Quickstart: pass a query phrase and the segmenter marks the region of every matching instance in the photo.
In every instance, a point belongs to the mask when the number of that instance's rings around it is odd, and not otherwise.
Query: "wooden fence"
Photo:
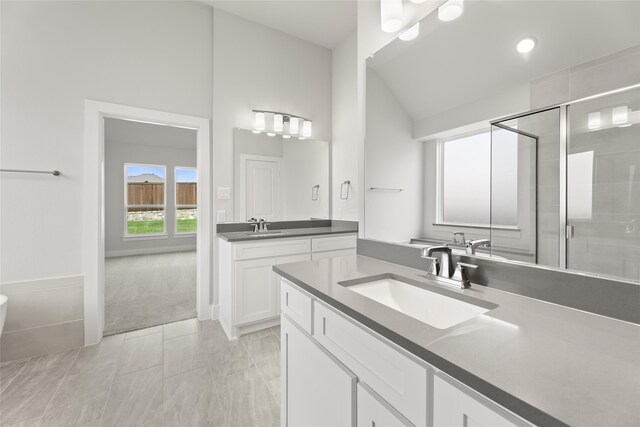
[[[128,183],[128,205],[160,205],[164,204],[164,183]],[[176,205],[196,205],[197,201],[196,193],[197,183],[177,183],[176,188]]]

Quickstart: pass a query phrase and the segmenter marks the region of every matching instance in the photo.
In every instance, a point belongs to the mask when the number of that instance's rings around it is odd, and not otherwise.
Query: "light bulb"
[[[272,137],[276,135],[275,133],[269,132],[266,134],[270,137]]]
[[[303,123],[303,128],[302,133],[303,137],[311,137],[312,133],[312,122],[308,120],[305,120]]]
[[[389,33],[397,31],[401,28],[402,24],[403,11],[402,8],[402,0],[381,0],[381,25],[382,31]]]
[[[282,132],[283,130],[283,115],[281,114],[276,114],[278,113],[274,114],[274,122],[273,127],[274,131],[278,132]]]
[[[299,130],[299,119],[297,118],[292,117],[290,118],[289,127],[289,133],[293,135],[294,135],[298,134]]]
[[[260,131],[265,130],[265,114],[262,112],[256,112],[255,115],[255,121],[254,125],[256,130]]]
[[[438,8],[438,18],[442,21],[451,21],[456,19],[462,15],[464,8],[463,4],[463,0],[449,0]]]
[[[415,39],[419,34],[419,22],[414,25],[402,33],[399,37],[400,40],[407,41]]]
[[[628,119],[628,110],[627,106],[619,106],[621,107],[616,107],[612,109],[612,123],[617,125],[626,123]]]
[[[593,112],[588,114],[588,129],[592,130],[601,128],[601,116],[600,112]]]
[[[285,139],[288,139],[292,137],[290,136],[292,135],[284,134],[281,136]]]

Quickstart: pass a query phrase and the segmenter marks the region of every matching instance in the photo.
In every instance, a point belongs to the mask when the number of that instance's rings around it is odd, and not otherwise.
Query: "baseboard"
[[[196,250],[196,245],[179,245],[181,246],[161,247],[144,248],[136,249],[129,249],[121,250],[105,251],[105,257],[107,258],[139,255],[156,254],[177,252],[194,251]]]
[[[218,320],[220,316],[220,306],[218,305],[211,305],[211,320]]]

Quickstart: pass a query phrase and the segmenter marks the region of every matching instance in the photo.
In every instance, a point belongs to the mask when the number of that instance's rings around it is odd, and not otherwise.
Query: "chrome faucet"
[[[271,224],[269,223],[268,223],[263,219],[259,219],[258,221],[258,225],[259,231],[268,231],[268,227],[267,226]]]
[[[247,220],[248,223],[253,226],[253,232],[255,233],[259,231],[259,223],[257,219],[255,218],[251,218]]]
[[[451,248],[445,245],[440,246],[434,246],[423,249],[422,257],[432,261],[430,273],[443,277],[450,278],[453,274],[453,265]],[[436,253],[441,253],[441,262],[436,258],[432,255]]]
[[[465,247],[466,245],[466,254],[469,255],[475,255],[477,247],[490,247],[490,240],[488,239],[479,239],[477,240],[471,240],[467,242],[466,241]]]

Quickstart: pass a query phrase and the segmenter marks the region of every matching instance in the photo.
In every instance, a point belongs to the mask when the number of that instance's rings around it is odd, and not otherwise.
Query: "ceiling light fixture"
[[[288,138],[292,136],[297,136],[300,132],[300,124],[302,121],[302,132],[304,137],[311,137],[312,133],[312,121],[303,117],[282,112],[263,110],[252,110],[255,116],[253,133],[260,133],[267,130],[267,136],[274,136],[277,134],[281,134],[284,138]],[[266,128],[266,115],[272,115],[273,117],[272,121],[273,127],[269,129]]]
[[[381,0],[381,25],[382,31],[389,33],[396,32],[401,28],[403,15],[402,0]]]
[[[516,48],[519,53],[528,53],[530,52],[536,47],[537,41],[533,36],[527,36],[519,41],[516,47]]]
[[[599,129],[601,126],[601,113],[599,112],[593,112],[588,114],[588,129],[592,130]]]
[[[612,123],[618,125],[625,124],[628,120],[628,107],[626,106],[619,106],[621,107],[616,107],[612,109]]]
[[[449,0],[438,8],[438,18],[442,21],[448,22],[456,19],[461,16],[464,10],[463,0]]]
[[[419,22],[414,25],[402,33],[400,34],[399,39],[405,41],[409,41],[415,39],[419,34],[419,27],[420,23]]]

